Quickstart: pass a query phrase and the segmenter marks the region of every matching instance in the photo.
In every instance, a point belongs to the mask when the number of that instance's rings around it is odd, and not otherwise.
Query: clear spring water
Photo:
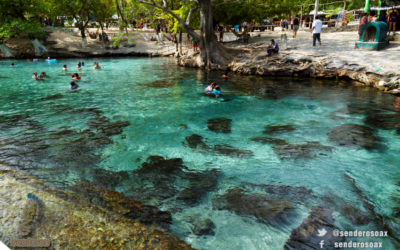
[[[196,248],[201,249],[282,249],[292,230],[300,225],[312,206],[323,204],[327,195],[332,196],[339,207],[344,204],[350,204],[357,210],[364,211],[360,196],[342,177],[346,174],[355,180],[356,185],[375,207],[375,211],[391,221],[394,229],[398,220],[393,216],[398,192],[400,139],[395,129],[378,129],[377,134],[382,140],[385,150],[366,150],[362,148],[339,147],[328,140],[327,133],[334,127],[348,123],[364,124],[369,111],[362,112],[347,112],[352,106],[373,107],[384,114],[400,116],[399,97],[393,97],[371,89],[330,81],[319,81],[308,79],[264,78],[234,75],[227,81],[216,79],[222,72],[208,72],[196,69],[177,67],[175,61],[170,59],[128,58],[84,59],[86,66],[79,72],[82,76],[80,93],[67,92],[70,80],[69,74],[76,72],[77,59],[61,59],[56,63],[15,61],[16,67],[9,67],[11,61],[2,61],[0,69],[0,115],[3,122],[7,120],[9,124],[0,131],[0,162],[35,176],[57,187],[64,188],[80,180],[89,178],[81,168],[99,167],[110,171],[135,170],[151,155],[158,155],[167,158],[182,158],[186,167],[196,170],[217,169],[221,172],[217,188],[201,199],[201,203],[195,206],[185,206],[173,209],[173,198],[163,201],[147,201],[164,210],[170,209],[173,214],[172,232]],[[249,215],[239,215],[229,211],[213,209],[212,198],[237,185],[243,188],[243,183],[248,183],[281,186],[304,187],[312,191],[312,196],[306,200],[294,203],[293,207],[297,212],[282,223],[274,225],[262,222]],[[87,129],[86,121],[94,114],[63,112],[78,108],[97,108],[113,121],[128,121],[132,124],[122,130],[125,137],[118,135],[111,137],[114,143],[82,154],[78,164],[74,159],[53,158],[71,150],[51,141],[50,133],[66,126],[75,131]],[[290,143],[304,143],[308,141],[317,141],[324,145],[335,147],[332,152],[306,159],[280,159],[269,144],[254,143],[250,138],[260,136],[266,125],[293,125],[296,130],[277,134],[271,137],[283,139]],[[209,146],[224,143],[240,149],[253,151],[254,156],[235,158],[229,156],[199,153],[183,145],[184,139],[192,134],[202,135]],[[191,217],[210,218],[216,226],[214,236],[197,236],[192,233]],[[367,225],[351,223],[340,209],[335,209],[336,226],[344,230],[365,229],[383,229],[372,223]],[[208,98],[200,95],[210,81],[216,81],[233,100],[224,102],[219,99]],[[220,117],[232,119],[231,133],[214,133],[207,128],[207,120]],[[24,138],[38,138],[49,145],[45,154],[29,154],[30,150],[37,150],[37,143],[23,143]],[[167,88],[154,88],[146,85],[155,81],[173,78],[174,86]],[[263,95],[263,84],[276,87],[283,86],[278,95]],[[114,189],[129,195],[128,189],[132,184],[129,179],[118,184]],[[36,81],[31,78],[33,71],[46,72],[51,77],[43,81]],[[94,71],[91,65],[97,60],[104,69]],[[40,98],[62,93],[62,98],[50,100]],[[261,189],[250,185],[246,190],[253,193],[259,193]],[[85,160],[96,155],[100,157],[96,160],[85,166]],[[394,249],[389,239],[385,239],[384,249]],[[22,116],[11,121],[6,118],[17,114]],[[62,64],[68,65],[69,72],[62,71]],[[17,153],[9,154],[7,148],[13,148]],[[82,167],[68,168],[69,163]]]

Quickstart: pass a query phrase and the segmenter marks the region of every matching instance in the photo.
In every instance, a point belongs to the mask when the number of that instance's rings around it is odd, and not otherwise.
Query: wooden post
[[[319,0],[315,0],[315,5],[314,16],[314,20],[315,22],[317,15],[318,17],[318,10]]]
[[[300,21],[299,26],[300,24],[300,28],[302,31],[302,18],[303,10],[303,6],[301,6],[301,10]]]

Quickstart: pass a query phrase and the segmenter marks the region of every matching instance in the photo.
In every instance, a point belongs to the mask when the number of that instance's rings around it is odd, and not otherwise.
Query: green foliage
[[[129,44],[136,44],[136,43],[133,38],[129,38],[128,41]]]
[[[347,13],[347,21],[350,22],[355,20],[355,18],[353,14],[351,13]]]
[[[120,41],[119,37],[114,37],[111,39],[113,42],[113,47],[115,48],[119,48],[120,46]]]

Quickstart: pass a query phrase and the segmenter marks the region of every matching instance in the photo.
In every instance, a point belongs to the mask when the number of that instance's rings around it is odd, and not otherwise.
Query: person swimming
[[[80,62],[77,67],[78,70],[82,69],[81,66]]]
[[[63,65],[63,70],[67,70],[67,66],[65,65]]]
[[[81,66],[85,66],[84,62],[82,60],[81,65]]]
[[[11,66],[14,66],[16,64],[12,63],[11,62]]]
[[[221,78],[220,76],[219,79],[228,79],[228,71],[226,71]]]
[[[222,93],[221,89],[219,85],[216,85],[215,88],[211,93],[216,95],[216,97],[219,97]]]
[[[92,68],[95,69],[101,69],[101,68],[97,62],[96,61],[94,65],[96,65]]]
[[[68,88],[71,90],[76,90],[81,86],[77,85],[73,80],[70,84],[72,85]]]
[[[71,80],[79,80],[82,78],[80,77],[79,77],[78,73],[74,73],[72,76]]]
[[[214,83],[213,81],[209,86],[204,89],[204,91],[208,92],[212,92],[214,89],[216,85],[215,81]]]
[[[32,78],[36,80],[40,80],[40,78],[37,73],[38,72],[34,72]]]
[[[41,75],[43,77],[48,77],[50,76],[45,73],[47,72],[42,72]]]

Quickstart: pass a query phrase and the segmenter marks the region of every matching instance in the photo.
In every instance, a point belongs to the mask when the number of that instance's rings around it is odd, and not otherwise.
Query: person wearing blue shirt
[[[219,97],[220,96],[222,92],[219,85],[217,85],[211,93],[216,95],[216,97]]]
[[[379,19],[379,21],[385,22],[386,24],[387,20],[386,15],[385,13],[381,13]]]
[[[275,39],[271,39],[271,42],[269,46],[268,47],[268,51],[267,49],[268,55],[269,56],[271,56],[273,52],[274,53],[278,53],[279,51],[279,45],[273,40]]]

